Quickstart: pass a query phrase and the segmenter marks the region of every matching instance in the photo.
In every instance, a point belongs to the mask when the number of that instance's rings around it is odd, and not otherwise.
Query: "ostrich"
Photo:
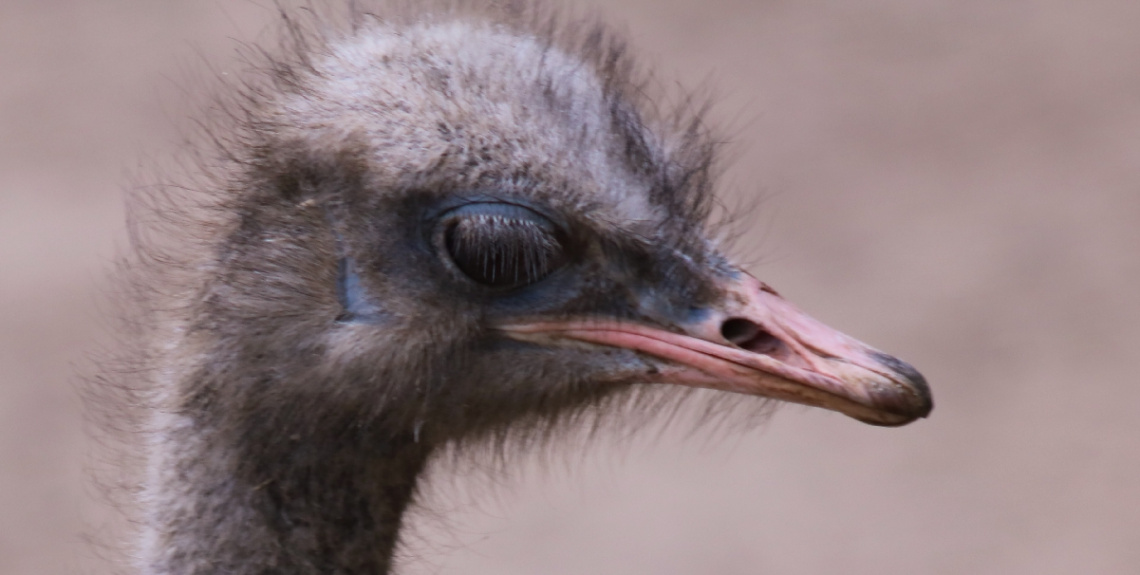
[[[927,415],[933,403],[925,381],[911,366],[828,328],[807,316],[719,252],[709,227],[717,147],[697,112],[665,112],[649,100],[650,88],[613,33],[597,23],[558,23],[528,7],[474,9],[451,6],[353,15],[340,33],[285,16],[287,50],[266,60],[261,80],[248,80],[214,134],[218,160],[207,160],[210,204],[183,224],[203,248],[138,246],[141,276],[161,283],[147,308],[159,330],[144,355],[151,383],[139,563],[143,574],[388,574],[401,523],[426,464],[444,448],[542,435],[562,424],[664,387],[701,388],[823,407],[874,425],[899,426]]]

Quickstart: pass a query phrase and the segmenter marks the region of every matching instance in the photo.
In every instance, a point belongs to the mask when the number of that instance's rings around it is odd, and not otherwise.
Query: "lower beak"
[[[752,276],[742,273],[725,286],[726,302],[699,322],[678,326],[681,333],[639,323],[599,319],[533,322],[500,327],[511,336],[523,340],[569,340],[632,350],[664,360],[663,368],[642,380],[658,383],[668,383],[755,395],[834,410],[873,425],[899,426],[928,415],[934,405],[925,378],[909,364],[876,350],[809,317]]]

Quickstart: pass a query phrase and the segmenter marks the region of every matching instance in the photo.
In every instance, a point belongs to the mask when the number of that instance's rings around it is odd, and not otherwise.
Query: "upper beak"
[[[727,294],[724,304],[698,322],[678,326],[680,333],[633,322],[599,319],[548,321],[502,326],[501,330],[518,339],[569,340],[635,350],[667,361],[664,368],[644,378],[651,382],[680,384],[762,396],[834,410],[873,425],[898,426],[928,415],[933,405],[930,391],[923,376],[909,364],[876,350],[809,317],[754,277],[742,272],[723,286]]]

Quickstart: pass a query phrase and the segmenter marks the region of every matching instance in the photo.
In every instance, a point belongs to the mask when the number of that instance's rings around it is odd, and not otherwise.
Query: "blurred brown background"
[[[740,243],[758,275],[819,318],[918,365],[934,385],[937,408],[930,420],[893,430],[871,428],[834,414],[788,406],[761,430],[613,441],[543,472],[521,473],[476,506],[444,495],[435,509],[447,522],[422,512],[412,521],[420,534],[406,573],[773,574],[1117,574],[1140,573],[1140,51],[1140,3],[1133,0],[1059,1],[824,0],[817,2],[762,1],[626,0],[601,6],[609,20],[627,26],[636,46],[661,75],[691,87],[710,84],[721,97],[714,119],[730,129],[737,158],[724,183],[730,193],[765,196],[752,234]],[[175,153],[186,96],[208,61],[222,71],[234,69],[235,39],[256,40],[275,17],[269,1],[3,0],[0,4],[0,574],[110,573],[80,537],[86,525],[100,525],[110,512],[92,495],[82,467],[94,444],[84,436],[74,374],[108,336],[98,303],[112,256],[124,243],[121,196],[134,171]]]

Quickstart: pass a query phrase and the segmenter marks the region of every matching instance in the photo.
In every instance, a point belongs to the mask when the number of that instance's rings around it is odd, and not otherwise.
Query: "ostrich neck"
[[[379,435],[346,430],[322,437],[294,435],[282,437],[264,436],[255,430],[222,429],[185,416],[173,416],[163,427],[153,455],[146,499],[149,509],[144,572],[149,575],[262,574],[305,574],[380,575],[389,573],[403,512],[412,498],[416,482],[430,450],[409,434]]]

